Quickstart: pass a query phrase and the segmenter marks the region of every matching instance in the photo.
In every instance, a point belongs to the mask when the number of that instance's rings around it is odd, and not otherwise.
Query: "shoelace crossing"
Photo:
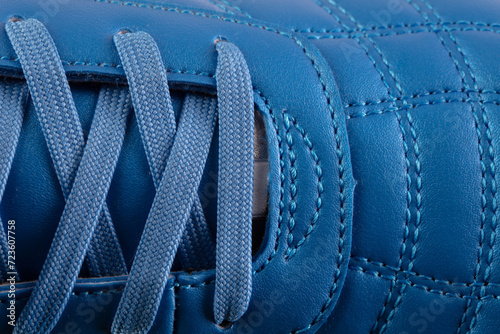
[[[251,251],[251,222],[252,216],[254,103],[249,71],[241,52],[235,45],[223,40],[217,41],[218,63],[216,71],[218,97],[188,94],[185,99],[177,130],[164,65],[158,48],[152,37],[143,32],[117,34],[114,39],[130,87],[105,86],[101,89],[90,132],[86,143],[63,67],[54,43],[45,27],[38,20],[12,20],[6,26],[7,33],[21,64],[32,99],[66,200],[66,204],[46,260],[31,296],[21,314],[15,329],[15,333],[49,333],[57,323],[69,299],[84,259],[93,275],[126,275],[126,268],[116,234],[105,201],[124,138],[128,114],[133,106],[155,187],[156,193],[112,327],[112,333],[147,333],[153,324],[176,253],[180,251],[182,261],[191,267],[202,268],[216,264],[216,281],[214,303],[214,316],[216,323],[238,320],[248,308],[252,284]],[[3,192],[17,143],[26,97],[26,84],[8,81],[0,84],[0,110],[8,102],[10,114],[0,116],[0,141],[6,143],[0,164],[0,197]],[[217,243],[213,245],[197,194],[217,119],[219,127],[219,141],[217,223]],[[8,248],[2,231],[0,265],[5,266],[4,258]],[[8,139],[2,130],[13,126],[15,137]]]

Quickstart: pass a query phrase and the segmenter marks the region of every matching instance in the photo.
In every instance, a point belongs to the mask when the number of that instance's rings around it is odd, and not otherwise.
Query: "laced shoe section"
[[[0,141],[6,143],[0,164],[0,199],[9,173],[22,121],[22,111],[28,87],[66,200],[66,204],[45,262],[32,294],[18,320],[14,333],[49,333],[58,322],[69,299],[84,259],[95,276],[128,274],[128,279],[112,325],[112,333],[147,333],[153,324],[177,252],[184,265],[195,268],[216,267],[216,283],[214,301],[214,318],[216,323],[239,320],[249,306],[252,283],[252,208],[254,153],[254,111],[253,92],[248,68],[240,50],[228,41],[217,40],[218,63],[216,72],[217,96],[186,94],[179,122],[176,126],[164,65],[158,47],[151,36],[143,32],[121,32],[113,38],[128,81],[128,87],[102,86],[89,136],[86,142],[64,70],[55,45],[47,30],[39,21],[15,19],[6,24],[6,31],[23,69],[27,85],[18,82],[15,89],[5,82],[0,84],[0,101],[6,101],[13,111],[0,114]],[[121,149],[132,105],[135,114],[155,187],[156,193],[131,269],[128,273],[106,203],[106,198]],[[212,241],[197,194],[217,121],[219,130],[217,221],[217,241]],[[8,248],[3,230],[0,245],[0,265],[5,266],[5,256]],[[2,130],[7,126],[13,126],[16,136],[7,140]]]

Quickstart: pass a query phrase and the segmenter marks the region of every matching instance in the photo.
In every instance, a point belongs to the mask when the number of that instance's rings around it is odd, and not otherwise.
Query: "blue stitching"
[[[492,161],[490,165],[492,176],[492,191],[494,215],[492,219],[492,239],[490,239],[490,255],[492,255],[492,250],[495,238],[496,222],[496,187],[495,174],[494,155],[492,146],[491,133],[488,125],[488,121],[484,105],[480,99],[479,103],[482,111],[482,121],[485,126],[488,143],[488,149],[490,157]],[[482,254],[484,245],[484,234],[485,216],[484,211],[486,204],[486,200],[484,195],[486,191],[485,168],[484,163],[482,160],[483,151],[480,138],[481,136],[478,126],[478,117],[475,111],[474,104],[470,103],[473,111],[476,124],[476,130],[478,134],[479,149],[481,157],[482,177],[482,216],[480,237],[479,254],[474,279],[475,283],[480,270]],[[478,86],[473,72],[463,51],[452,34],[448,30],[447,34],[453,42],[457,50],[461,55],[468,69],[474,84],[474,88],[478,91]],[[465,75],[461,69],[458,62],[453,56],[450,50],[441,36],[437,34],[443,44],[452,58],[461,77],[464,87],[468,86],[466,82]],[[456,333],[460,333],[462,327],[465,323],[468,311],[471,306],[471,300],[468,300],[467,304]],[[469,325],[469,333],[474,326],[477,315],[481,307],[482,301],[479,300],[473,317]],[[440,16],[434,8],[427,2],[427,1],[421,0],[431,11],[440,23],[442,20]],[[485,273],[485,282],[489,274],[490,262],[491,258],[488,256],[488,267]],[[484,287],[481,290],[481,296],[484,296]],[[471,297],[475,289],[471,289]],[[470,98],[470,92],[466,95]],[[429,17],[424,17],[427,21]],[[418,5],[415,9],[419,10]]]
[[[410,112],[407,109],[407,116],[413,141],[416,160],[417,188],[417,211],[413,245],[410,262],[411,270],[416,251],[416,243],[418,239],[418,228],[420,224],[420,214],[421,198],[420,194],[421,188],[419,153],[418,143],[416,141],[416,134]],[[410,166],[408,158],[408,149],[404,135],[404,130],[399,113],[395,111],[400,127],[402,131],[405,151],[405,158],[407,165],[407,182],[408,186],[407,191],[407,218],[405,222],[405,233],[400,258],[398,262],[398,266],[402,267],[402,258],[406,251],[406,242],[408,238],[408,225],[411,218],[411,213],[409,209],[412,200],[410,192],[411,180],[409,173]],[[364,35],[371,43],[379,55],[386,66],[398,90],[400,96],[404,95],[401,87],[396,78],[396,77],[387,60],[373,39],[366,32]],[[401,301],[401,297],[406,286],[402,286],[393,308],[386,319],[385,323],[380,330],[380,334],[386,330],[388,325]],[[388,296],[379,316],[372,328],[372,332],[377,328],[381,315],[385,313],[386,307],[392,298],[393,290],[396,285],[394,282],[391,286]],[[335,6],[355,24],[360,28],[362,27],[353,16],[340,6],[333,0],[328,1]],[[369,55],[368,50],[360,41],[359,38],[355,38],[364,49],[366,53],[375,65],[374,59]],[[391,98],[394,98],[386,81],[383,78],[383,81]],[[402,99],[404,105],[407,106],[406,100]],[[382,73],[379,69],[381,75]]]
[[[473,300],[478,300],[480,301],[490,299],[500,299],[500,296],[491,294],[480,297],[456,293],[446,292],[441,290],[433,289],[429,287],[424,285],[411,282],[407,280],[397,280],[394,275],[386,275],[376,271],[369,270],[359,267],[350,265],[349,268],[351,270],[378,277],[399,284],[403,286],[408,286],[412,287],[432,293],[448,297],[454,297],[462,299]]]
[[[343,254],[345,234],[345,204],[346,196],[344,193],[345,189],[344,178],[344,154],[338,132],[340,129],[335,116],[344,117],[344,114],[340,115],[337,115],[332,104],[332,100],[328,93],[327,86],[322,77],[322,72],[315,62],[313,57],[308,52],[300,40],[293,36],[290,37],[302,48],[304,53],[310,60],[318,75],[318,78],[320,82],[331,114],[334,132],[334,136],[336,144],[336,153],[338,162],[339,186],[340,212],[340,222],[338,254],[337,262],[338,262],[337,268],[334,277],[334,281],[328,298],[322,308],[320,312],[315,318],[312,323],[300,330],[292,332],[293,334],[302,333],[310,329],[311,327],[320,322],[324,314],[330,305],[334,297],[338,287],[338,281],[341,275],[341,271],[340,268],[345,260]]]
[[[340,248],[342,251],[343,241],[343,231],[345,228],[343,221],[344,212],[343,205],[343,178],[342,157],[342,153],[340,149],[340,145],[338,136],[336,136],[339,161],[339,169],[341,189],[341,237]],[[335,115],[334,111],[329,100],[325,85],[321,77],[321,73],[315,64],[313,59],[309,56],[307,50],[305,49],[300,41],[293,37],[280,31],[263,26],[259,28],[273,31],[293,39],[303,50],[308,57],[312,62],[318,73],[319,78],[323,85],[325,96],[327,98],[329,106],[333,116]],[[190,11],[186,11],[173,8],[168,8],[156,6],[144,6],[149,8],[186,13],[209,17],[215,17],[222,20],[254,26],[259,26],[257,25],[242,21],[223,18],[213,15],[209,15],[202,13],[198,13]],[[313,323],[305,328],[304,330],[309,328],[317,322],[329,303],[333,297],[334,291],[336,290],[337,286],[336,282],[340,276],[339,269],[340,265],[337,269],[337,273],[332,290],[331,298],[329,298],[318,316]],[[139,7],[143,7],[139,4],[133,3],[121,3],[116,1],[106,0],[94,0],[96,1],[131,5]],[[335,132],[337,132],[336,124],[334,117],[333,117]],[[339,256],[342,262],[342,256],[340,251]]]
[[[277,252],[279,245],[280,238],[282,234],[281,227],[283,222],[284,202],[284,182],[285,184],[284,167],[285,164],[284,159],[284,153],[282,140],[280,135],[279,128],[276,121],[275,116],[267,98],[264,97],[260,91],[254,90],[261,98],[268,109],[269,113],[274,125],[277,137],[279,149],[280,178],[280,190],[279,211],[277,233],[276,239],[275,246],[272,252],[269,257],[262,265],[262,266],[253,272],[255,274],[261,272],[271,261],[275,256]]]
[[[188,74],[202,76],[208,77],[215,78],[215,76],[216,75],[205,72],[199,72],[188,70],[187,70],[167,69],[167,73],[184,74]]]
[[[482,304],[482,300],[480,299],[477,304],[474,311],[474,315],[469,325],[469,329],[468,329],[467,333],[470,333],[477,323],[477,317],[480,312],[480,311]],[[485,293],[484,288],[481,288],[480,297],[482,297]]]
[[[344,28],[346,32],[353,31],[353,29],[346,25],[339,17],[339,16],[334,13],[333,12],[330,8],[324,5],[321,1],[317,0],[315,0],[316,4],[321,8],[324,10],[333,17],[334,17],[337,22]],[[362,31],[363,27],[361,25],[357,24],[356,20],[352,17],[349,17],[349,15],[346,11],[342,9],[333,2],[328,0],[331,3],[353,22],[358,28],[359,31]]]
[[[317,6],[318,6],[324,10],[331,16],[335,18],[335,20],[346,30],[340,31],[343,32],[348,32],[353,31],[353,29],[344,24],[340,19],[329,7],[325,6],[322,2],[318,0],[314,0]]]
[[[339,27],[338,28],[324,29],[319,29],[317,30],[313,28],[291,28],[290,30],[297,33],[301,34],[312,33],[318,34],[337,33],[348,33],[343,29]]]
[[[223,5],[219,3],[214,0],[207,0],[211,3],[216,6],[220,8],[225,12],[229,14],[236,15],[235,13],[231,11]]]
[[[405,137],[405,131],[401,121],[401,117],[399,113],[395,111],[402,134],[406,165],[407,184],[407,202],[405,226],[405,233],[400,256],[400,266],[402,263],[402,258],[406,251],[406,241],[409,234],[408,225],[411,217],[411,213],[409,209],[409,206],[411,202],[411,196],[409,191],[411,184],[411,180],[409,173],[410,163],[408,159],[408,148]],[[367,47],[360,41],[359,37],[355,37],[358,44],[364,49],[365,53],[372,62],[386,88],[391,99],[395,98],[391,92],[390,86],[385,79],[385,76],[378,66],[375,60],[371,55]],[[384,314],[388,304],[392,298],[393,290],[396,285],[394,281],[391,285],[389,293],[381,311],[378,316],[376,321],[371,331],[375,331],[382,316]],[[359,25],[354,18],[344,10],[339,9],[354,23],[359,27]],[[346,25],[342,23],[340,19],[330,11],[329,13],[333,15],[334,17],[342,26],[347,27]],[[367,37],[374,44],[373,40]]]
[[[215,280],[210,280],[212,281],[203,282],[196,284],[184,284],[184,285],[177,282],[170,288],[174,289],[173,288],[188,289],[201,287],[215,283]]]
[[[0,59],[1,60],[5,60],[14,61],[18,62],[19,60],[18,58],[14,57],[1,56]]]
[[[77,61],[71,62],[62,60],[63,65],[76,66],[88,66],[107,67],[120,68],[123,66],[120,64],[116,65],[116,64],[105,63],[87,62]],[[19,62],[19,59],[16,57],[1,56],[0,59],[3,60],[7,60],[12,61]]]
[[[227,6],[230,7],[234,9],[241,14],[244,15],[249,18],[252,19],[252,17],[251,15],[244,11],[239,7],[231,4],[229,1],[225,0],[209,0],[209,1],[223,9],[225,11],[231,14],[235,14],[235,13],[228,10],[227,7],[225,7],[216,3],[216,1],[221,2]]]
[[[432,22],[430,22],[430,20],[428,16],[417,4],[412,1],[414,0],[405,0],[413,7],[414,7],[418,14],[419,12],[420,16],[422,16],[427,24],[434,28],[434,23]],[[423,0],[421,1],[424,2]]]
[[[497,30],[489,28],[467,27],[460,27],[458,28],[454,27],[444,26],[441,28],[432,29],[430,28],[424,27],[420,29],[414,30],[395,31],[366,33],[361,30],[352,32],[343,32],[343,35],[307,35],[306,38],[315,40],[322,39],[332,39],[353,38],[365,36],[370,37],[383,37],[396,35],[415,34],[426,32],[432,33],[445,32],[464,31],[468,31],[487,32],[500,33],[500,30]]]
[[[418,238],[421,221],[421,205],[422,207],[421,196],[422,185],[421,178],[421,171],[419,145],[418,146],[416,131],[413,124],[413,119],[406,100],[402,97],[403,108],[406,109],[406,114],[413,143],[416,171],[416,206],[415,229],[413,233],[412,248],[410,255],[410,261],[407,269],[412,270],[416,256]],[[402,87],[396,78],[396,76],[389,63],[379,47],[371,37],[367,36],[368,40],[372,43],[387,68],[389,73],[392,78],[400,96],[404,96]],[[392,320],[398,307],[402,301],[402,297],[406,287],[405,286],[401,286],[396,300],[392,309],[389,313],[383,325],[380,330],[380,333],[384,333],[387,329],[387,327]],[[408,201],[407,199],[408,207],[407,205],[408,212],[412,200],[410,192],[411,180],[408,172],[410,168],[407,165],[407,180],[408,186],[407,191]],[[408,216],[405,225],[405,234],[406,240],[403,240],[403,245],[405,245],[408,239],[408,231],[406,230],[412,216]],[[398,263],[398,267],[402,268],[402,259],[403,255],[402,254]],[[394,290],[392,286],[390,290]],[[390,297],[392,291],[389,294]]]
[[[441,17],[437,11],[435,9],[429,2],[425,0],[421,0],[431,11],[436,18],[437,18],[439,22],[443,22],[442,18]]]
[[[405,232],[400,255],[398,262],[398,266],[402,266],[402,261],[403,257],[406,252],[406,243],[409,233],[408,225],[411,218],[411,213],[409,209],[411,201],[411,195],[409,191],[411,184],[411,180],[409,173],[410,163],[408,157],[408,147],[406,141],[406,132],[403,126],[400,114],[395,109],[395,113],[401,130],[403,142],[406,166],[407,186],[407,203],[405,225]],[[360,46],[364,49],[365,53],[372,62],[386,88],[391,99],[396,99],[392,93],[389,85],[385,78],[384,74],[378,66],[376,61],[371,55],[367,47],[360,41],[359,37],[354,37]],[[375,331],[389,303],[392,299],[393,291],[396,286],[396,282],[392,282],[390,290],[382,308],[371,330],[371,333]],[[360,27],[353,16],[346,12],[345,9],[341,8],[337,4],[330,1],[333,4],[342,12],[355,24]],[[365,34],[367,38],[374,46],[381,57],[383,58],[382,54],[380,53],[373,40]],[[337,16],[333,16],[345,27],[346,27]],[[384,329],[384,326],[381,330],[381,333]]]
[[[480,272],[482,253],[483,253],[484,239],[484,229],[486,217],[485,218],[486,199],[485,195],[486,191],[486,168],[483,159],[483,152],[480,129],[479,128],[479,120],[473,103],[471,103],[471,107],[476,128],[476,132],[478,137],[478,144],[480,156],[480,162],[482,173],[482,189],[481,220],[478,261],[476,267],[474,277],[474,282],[477,282],[477,278]],[[442,36],[436,32],[436,34],[447,51],[453,61],[462,81],[462,85],[466,88],[468,98],[470,98],[470,93],[469,86],[467,83],[465,74],[456,58],[454,57]],[[455,39],[449,30],[444,30],[455,45],[456,49],[461,55],[468,68],[474,83],[474,89],[479,90],[472,71],[463,52]],[[492,155],[491,140],[489,133],[489,129],[484,109],[484,105],[480,103],[482,111],[482,119],[484,124],[487,129],[487,133],[490,157]],[[473,300],[469,299],[456,332],[457,334],[461,332],[461,329],[466,320],[467,314]],[[423,1],[431,10],[435,17],[440,21],[442,20],[439,15],[430,4]],[[429,18],[420,9],[415,3],[414,8],[423,16],[425,20],[429,21]],[[475,314],[469,326],[469,331],[473,325],[477,313]],[[478,306],[475,311],[479,312],[481,301],[479,301]],[[471,288],[471,297],[475,289]],[[409,1],[412,5],[414,3]]]
[[[495,169],[494,150],[490,127],[489,128],[488,118],[484,104],[480,100],[479,103],[481,108],[482,120],[486,130],[486,134],[488,145],[488,151],[490,160],[491,186],[491,192],[493,200],[492,206],[493,214],[491,224],[492,232],[489,241],[489,245],[490,249],[488,253],[487,262],[487,267],[484,276],[484,281],[487,282],[491,273],[491,266],[493,255],[493,249],[496,239],[496,234],[497,222],[496,218],[498,209],[497,200],[497,190],[495,177],[496,167]],[[453,35],[450,33],[449,35],[462,57],[464,62],[467,67],[473,81],[474,89],[478,90],[478,84],[475,75],[465,54]],[[481,299],[475,309],[474,315],[469,325],[469,332],[473,329],[476,324],[476,320],[482,304]],[[485,292],[484,288],[481,288],[480,292],[480,296],[484,296]],[[482,230],[482,237],[484,240],[484,234],[483,225]],[[480,260],[478,264],[480,267]]]
[[[316,209],[310,224],[306,232],[300,241],[294,246],[292,246],[290,241],[285,258],[289,260],[294,255],[297,253],[299,247],[304,244],[307,238],[312,232],[315,226],[320,214],[320,210],[322,205],[322,194],[324,190],[322,180],[322,170],[320,164],[319,158],[315,151],[312,143],[309,139],[305,131],[297,122],[293,116],[284,113],[285,121],[285,125],[288,121],[287,127],[290,128],[290,121],[300,133],[303,139],[305,144],[308,149],[315,164],[315,171],[317,179],[317,188]],[[291,234],[292,230],[290,228],[289,233]],[[291,239],[293,242],[293,235]],[[290,139],[291,141],[291,134]]]
[[[297,170],[295,166],[296,156],[295,158],[295,153],[293,150],[293,139],[291,133],[289,132],[290,128],[290,118],[287,113],[283,113],[284,122],[285,126],[286,134],[285,133],[286,138],[289,156],[290,164],[290,211],[288,225],[288,232],[287,243],[288,247],[285,254],[285,259],[289,258],[291,251],[291,246],[294,238],[292,233],[295,226],[295,222],[294,215],[296,211],[297,206],[295,198],[296,198],[297,190],[295,183],[297,176]]]
[[[416,181],[417,194],[416,199],[416,213],[415,230],[413,234],[413,244],[408,267],[410,271],[413,267],[413,263],[416,253],[416,244],[418,240],[418,231],[421,220],[421,215],[420,211],[421,205],[421,181],[420,172],[419,149],[416,133],[408,106],[405,100],[403,98],[403,109],[406,109],[406,114],[410,128],[410,131],[413,142],[415,159],[417,180]],[[409,174],[410,164],[408,157],[408,145],[405,141],[405,158],[407,166],[406,174],[407,176],[407,217],[405,221],[405,233],[402,245],[402,251],[398,263],[398,267],[402,270],[402,265],[403,257],[406,252],[406,243],[409,239],[409,228],[408,228],[411,218],[410,206],[412,202],[412,199],[410,191],[411,187],[411,178]],[[400,304],[402,300],[402,296],[405,290],[406,286],[402,285],[400,289],[398,296],[391,311],[389,313],[384,324],[380,329],[380,333],[384,333],[388,325],[394,316],[397,308]],[[397,88],[401,95],[403,94],[400,86],[396,79],[394,74],[387,61],[374,41],[369,38],[377,51],[386,65],[390,74],[394,81]],[[395,111],[401,128],[403,128],[401,121],[401,116]],[[388,296],[388,303],[391,299],[392,295],[393,286]]]
[[[168,7],[155,5],[151,5],[131,2],[125,2],[113,0],[94,0],[95,2],[99,2],[144,8],[167,11],[168,12],[175,12],[179,13],[218,19],[219,20],[255,27],[268,31],[274,32],[288,37],[293,39],[294,37],[287,33],[267,26],[250,22],[240,19],[235,19],[217,15],[198,12],[192,10],[182,9],[175,7]],[[459,21],[455,22],[442,22],[442,24],[467,24],[476,25],[479,27],[500,27],[499,23],[468,22],[468,21]],[[495,30],[487,28],[453,28],[445,27],[446,30],[451,31],[484,31],[500,33],[500,30]],[[349,36],[339,37],[331,36],[333,37],[323,37],[319,36],[318,38],[353,38]],[[380,34],[369,34],[370,37],[377,36],[385,36]],[[381,26],[380,29],[389,28],[391,26]],[[422,31],[413,31],[409,33],[416,33]],[[307,36],[313,38],[316,36]],[[361,25],[360,29],[364,29]]]
[[[330,290],[330,294],[318,315],[314,319],[311,324],[300,330],[292,333],[297,333],[306,331],[319,322],[332,301],[338,287],[337,283],[341,274],[340,268],[345,260],[342,254],[344,245],[345,231],[345,212],[344,175],[344,165],[343,158],[344,158],[339,135],[338,136],[339,127],[336,120],[336,114],[327,90],[327,86],[323,79],[321,70],[317,65],[312,55],[307,50],[298,38],[287,33],[264,26],[248,22],[242,20],[238,20],[200,12],[196,12],[189,10],[181,10],[178,8],[170,8],[159,6],[154,6],[141,4],[130,2],[121,2],[113,0],[95,0],[93,1],[133,6],[188,14],[210,18],[215,18],[221,20],[259,28],[264,30],[274,32],[292,39],[303,51],[312,64],[318,74],[318,78],[322,85],[323,91],[331,114],[334,130],[336,145],[336,152],[339,168],[339,187],[340,209],[340,223],[338,265],[334,278],[333,284]],[[260,268],[263,268],[267,262]]]
[[[67,66],[90,66],[105,67],[120,68],[123,66],[120,64],[98,63],[77,61],[71,62],[62,60],[62,63]],[[184,70],[172,69],[166,68],[167,73],[180,74],[188,74],[208,77],[215,78],[216,75],[205,72],[198,72],[190,70]],[[6,56],[0,56],[0,60],[7,60],[12,61],[19,62],[20,59]]]
[[[174,12],[184,14],[188,14],[202,17],[218,19],[218,20],[240,24],[258,28],[275,33],[286,36],[295,40],[293,36],[292,36],[286,32],[282,31],[260,24],[249,22],[243,19],[239,19],[201,12],[175,7],[171,7],[138,3],[113,0],[93,0],[97,2],[113,4],[136,7],[141,8],[146,8],[156,10],[160,10],[170,12]]]
[[[378,30],[387,30],[403,28],[419,28],[417,27],[426,28],[432,25],[439,26],[460,25],[464,25],[480,27],[490,27],[495,28],[500,27],[500,23],[492,23],[480,22],[466,21],[462,20],[460,21],[443,21],[436,23],[431,23],[427,22],[421,23],[407,23],[403,24],[401,23],[377,26],[372,25],[370,26],[363,25],[362,27],[345,29],[338,28],[328,29],[320,29],[316,30],[313,28],[302,28],[292,29],[292,31],[299,33],[315,33],[319,34],[332,33],[343,33],[366,32]]]
[[[365,112],[360,112],[345,116],[347,119],[363,117],[374,115],[380,115],[393,112],[398,111],[405,109],[413,109],[429,105],[434,105],[446,103],[471,103],[475,102],[479,103],[480,102],[484,104],[491,104],[500,105],[500,101],[488,100],[478,100],[470,98],[462,99],[455,98],[453,99],[445,99],[434,101],[426,101],[419,103],[411,104],[407,104],[407,106],[397,107],[390,107],[378,110],[374,110]]]
[[[347,17],[353,23],[360,29],[363,29],[363,26],[360,24],[358,22],[351,13],[350,13],[341,6],[336,3],[336,2],[332,0],[328,0],[329,3],[331,4]]]
[[[80,296],[87,297],[91,295],[113,294],[119,294],[123,292],[124,288],[124,287],[121,288],[105,290],[91,291],[87,291],[71,292],[72,297],[73,296]],[[24,301],[29,299],[29,297],[15,297],[14,300],[19,301]],[[7,299],[0,299],[0,304],[10,303],[11,298]]]
[[[433,91],[421,93],[417,93],[412,95],[408,95],[395,98],[384,99],[376,101],[369,101],[353,102],[343,105],[347,108],[354,107],[370,106],[385,103],[392,103],[403,100],[403,99],[407,101],[413,99],[437,95],[442,95],[450,93],[467,93],[490,94],[500,94],[500,91],[491,90],[485,89],[474,90],[468,89],[470,90],[464,89],[452,89],[448,90],[443,90]]]
[[[354,261],[360,262],[363,264],[367,264],[379,267],[388,269],[395,272],[400,272],[408,275],[413,276],[440,284],[443,284],[451,286],[466,287],[472,287],[474,286],[479,287],[486,286],[498,288],[500,287],[500,283],[472,283],[454,282],[446,280],[438,279],[431,276],[427,275],[420,274],[413,271],[407,270],[402,271],[396,267],[380,262],[371,260],[367,258],[363,257],[357,257],[353,256],[350,258]]]

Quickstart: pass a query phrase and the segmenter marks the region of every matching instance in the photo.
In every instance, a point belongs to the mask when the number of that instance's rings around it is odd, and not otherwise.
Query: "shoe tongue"
[[[25,113],[23,126],[15,157],[0,209],[1,216],[4,222],[16,220],[16,242],[19,250],[18,271],[23,281],[37,279],[48,252],[65,204],[61,189],[32,103],[30,102]],[[123,145],[107,198],[107,203],[127,264],[131,264],[154,198],[155,190],[135,117],[132,112],[127,122],[127,129]],[[258,247],[264,235],[267,211],[267,146],[264,124],[260,116],[256,112],[255,141],[254,223],[254,252]],[[199,191],[200,198],[212,235],[215,241],[217,218],[217,185],[218,137],[216,129]],[[89,133],[100,85],[86,83],[71,84],[73,96],[85,136]],[[171,91],[173,107],[178,120],[185,94],[179,91]],[[84,267],[81,275],[88,275]]]

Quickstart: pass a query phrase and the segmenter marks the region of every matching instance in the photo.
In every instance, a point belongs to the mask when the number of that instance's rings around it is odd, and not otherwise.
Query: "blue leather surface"
[[[354,202],[353,241],[349,274],[336,309],[320,333],[364,333],[368,332],[407,333],[497,333],[500,327],[499,309],[499,266],[497,234],[498,161],[499,61],[497,56],[500,40],[498,19],[500,3],[490,1],[384,1],[301,1],[300,13],[290,14],[302,17],[292,22],[279,12],[263,15],[261,9],[249,3],[240,4],[242,9],[257,18],[264,17],[308,36],[321,51],[332,68],[348,117],[348,131],[354,176],[357,183]],[[318,6],[331,16],[329,23],[308,18],[313,17]]]
[[[222,34],[242,49],[250,68],[259,108],[266,117],[270,147],[270,212],[264,245],[254,260],[255,278],[251,306],[245,317],[226,332],[236,333],[371,333],[498,333],[500,324],[500,247],[497,236],[500,132],[500,3],[494,1],[436,0],[381,1],[311,0],[239,1],[235,0],[131,2],[83,0],[77,3],[59,4],[51,11],[25,0],[0,6],[0,74],[19,77],[21,73],[2,26],[11,15],[46,18],[44,23],[53,36],[73,87],[84,129],[90,121],[96,86],[79,81],[125,80],[110,38],[120,29],[143,30],[155,37],[169,71],[169,79],[175,89],[214,91],[215,54],[212,39]],[[24,276],[34,280],[44,260],[63,201],[34,115],[29,111],[1,214],[16,219],[24,237],[18,237],[18,268]],[[132,259],[153,194],[137,130],[131,123],[108,201],[127,260]],[[180,272],[171,278],[158,320],[165,332],[192,333],[224,332],[213,325],[212,310],[214,272],[186,275]],[[297,243],[305,234],[317,209],[317,198],[322,203],[314,230],[290,261],[285,260],[291,200],[296,200],[294,239]],[[109,332],[114,306],[99,315],[82,332]],[[77,290],[121,289],[124,278],[94,280]],[[77,314],[79,296],[74,296],[57,329],[64,328]],[[340,238],[340,174],[343,180],[345,233]],[[290,150],[296,154],[297,178],[290,178]],[[343,175],[338,172],[337,139],[342,151]],[[297,121],[286,127],[283,111]],[[333,123],[325,93],[330,96],[335,119]],[[99,294],[87,294],[86,300],[95,302]],[[292,184],[299,190],[293,199],[290,191]],[[6,301],[6,292],[0,292],[0,301]],[[324,191],[318,193],[317,182],[322,183]]]
[[[87,0],[60,6],[56,15],[43,22],[55,41],[77,98],[81,94],[79,114],[86,128],[95,102],[95,81],[125,81],[111,37],[121,29],[146,31],[156,40],[169,71],[170,86],[180,90],[197,90],[214,92],[216,58],[213,42],[221,34],[241,49],[249,66],[257,104],[265,117],[269,134],[270,186],[269,220],[264,245],[254,259],[254,279],[252,299],[247,314],[226,331],[236,333],[247,330],[264,334],[274,329],[287,332],[317,330],[333,309],[342,289],[349,257],[352,215],[353,183],[344,114],[337,88],[329,67],[315,47],[306,40],[278,30],[272,25],[248,19],[243,21],[229,15],[219,16],[216,12],[186,11],[173,7],[130,5]],[[24,144],[19,147],[9,186],[9,200],[2,204],[2,216],[15,216],[20,250],[17,262],[21,276],[35,279],[46,253],[63,205],[54,174],[32,111],[28,111],[28,120],[23,131]],[[131,259],[143,226],[153,191],[134,122],[129,127],[125,146],[108,200],[111,213],[127,259]],[[176,332],[220,332],[213,319],[212,308],[214,272],[189,274],[177,273],[169,282],[170,286],[156,320],[159,324],[155,332],[171,332],[175,326]],[[0,67],[5,76],[20,76],[19,65],[6,38],[5,31],[0,30]],[[301,208],[295,213],[299,218],[293,231],[295,241],[289,244],[287,240],[291,208],[290,153],[296,150],[295,173],[296,200]],[[0,10],[0,17],[7,19],[14,14],[27,18],[39,15],[31,0],[14,4],[4,4]],[[115,306],[113,302],[106,314],[100,314],[83,332],[108,332]],[[56,329],[64,328],[78,313],[78,296],[73,296]],[[93,280],[104,289],[124,278]],[[297,250],[293,258],[284,260],[288,248]],[[88,302],[97,302],[97,294],[87,294]],[[287,128],[284,123],[285,112],[291,122]],[[175,293],[176,308],[171,305],[171,296]],[[5,291],[0,297],[4,301],[8,298]],[[18,301],[19,312],[24,302]],[[303,307],[297,310],[297,301]]]

